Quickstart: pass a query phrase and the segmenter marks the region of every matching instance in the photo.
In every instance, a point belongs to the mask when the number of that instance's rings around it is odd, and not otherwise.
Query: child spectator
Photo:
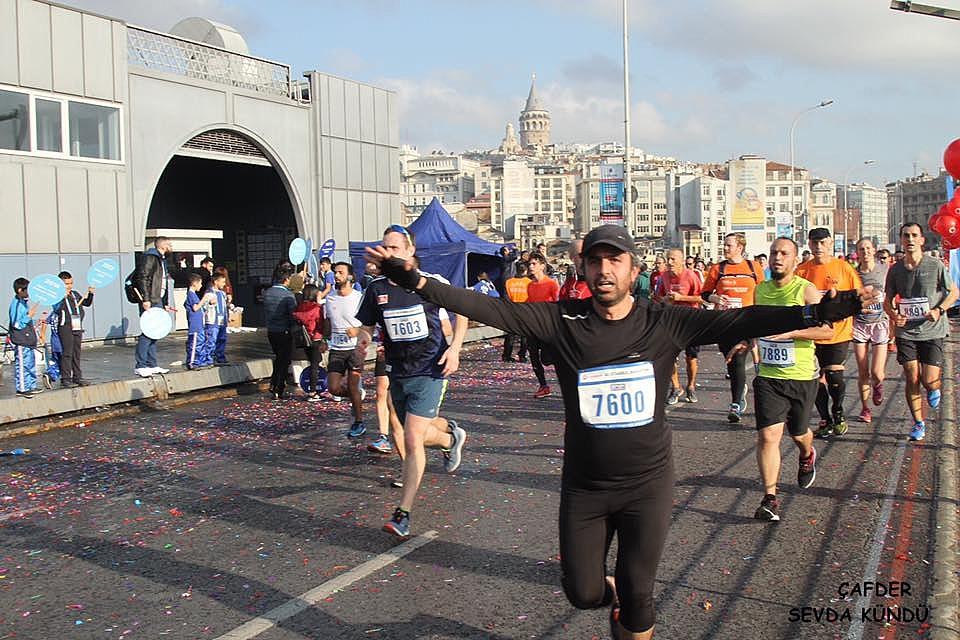
[[[487,272],[480,272],[477,277],[478,279],[477,283],[473,286],[473,290],[488,296],[497,298],[501,297],[495,286],[489,279]]]
[[[214,300],[206,295],[201,299],[198,294],[202,289],[203,277],[200,273],[191,273],[188,278],[189,285],[186,297],[185,307],[188,324],[188,333],[186,345],[186,368],[192,370],[204,368],[204,356],[206,351],[205,340],[204,315],[204,307]]]
[[[16,393],[22,397],[31,398],[39,389],[38,385],[35,352],[38,342],[36,330],[34,324],[34,317],[40,305],[35,304],[31,306],[28,304],[29,296],[28,289],[30,281],[22,277],[16,279],[13,284],[15,295],[9,307],[9,337],[14,347],[14,360]]]
[[[209,366],[213,364],[216,347],[221,327],[225,328],[225,317],[227,312],[226,301],[226,295],[222,289],[226,280],[225,276],[221,273],[212,275],[210,282],[210,286],[204,297],[206,302],[203,306],[204,338],[204,346],[201,366]]]
[[[216,365],[223,365],[228,364],[226,356],[227,330],[229,319],[229,313],[232,306],[232,288],[227,269],[221,266],[214,269],[214,277],[222,276],[224,280],[223,284],[220,288],[218,295],[218,299],[222,294],[224,311],[214,350],[214,361]]]
[[[322,291],[315,285],[309,284],[303,288],[303,301],[299,303],[293,312],[293,318],[306,329],[312,339],[312,345],[302,347],[310,364],[310,380],[312,393],[308,398],[308,402],[316,402],[321,399],[318,387],[318,369],[320,365],[322,353],[326,350],[323,333],[323,323],[324,317],[323,308],[318,302],[318,297]]]
[[[84,386],[88,383],[83,379],[80,364],[81,348],[84,329],[85,308],[92,307],[95,289],[88,286],[86,295],[82,296],[73,289],[73,278],[71,272],[63,271],[57,275],[65,284],[66,296],[53,307],[53,321],[51,325],[55,327],[61,346],[62,352],[59,370],[62,388]]]

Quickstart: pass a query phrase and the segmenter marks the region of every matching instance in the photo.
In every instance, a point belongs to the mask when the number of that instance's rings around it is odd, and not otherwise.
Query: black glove
[[[406,260],[396,257],[391,257],[381,261],[380,269],[383,276],[387,278],[402,288],[409,290],[414,290],[419,283],[421,275],[418,269],[406,269]]]
[[[859,293],[855,291],[838,291],[835,297],[831,297],[827,293],[818,304],[803,306],[803,312],[804,322],[807,327],[819,326],[825,323],[831,323],[854,315],[862,311],[862,304]]]

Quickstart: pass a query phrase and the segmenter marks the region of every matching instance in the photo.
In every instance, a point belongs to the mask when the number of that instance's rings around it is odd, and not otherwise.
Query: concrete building
[[[668,207],[671,224],[666,235],[669,245],[682,247],[686,255],[699,256],[708,261],[716,261],[723,258],[723,238],[729,231],[728,191],[729,183],[724,172],[694,173],[678,171],[668,174],[668,180],[672,186]],[[757,253],[765,251],[750,245],[748,239],[748,252]]]
[[[824,227],[830,229],[834,229],[834,221],[837,208],[837,185],[831,181],[823,180],[812,180],[810,189],[809,218],[809,224],[810,228]]]
[[[766,213],[764,224],[764,239],[768,247],[776,237],[785,235],[794,237],[801,245],[806,244],[806,234],[813,226],[810,221],[810,178],[808,170],[800,167],[794,167],[793,179],[791,182],[790,165],[767,160],[766,167],[766,180],[764,190],[764,206]],[[794,193],[791,198],[791,185]]]
[[[662,167],[643,163],[632,165],[631,180],[635,223],[630,231],[632,236],[642,243],[660,245],[668,225],[667,173]],[[576,196],[576,208],[574,223],[576,233],[583,234],[603,223],[611,222],[627,226],[621,213],[615,218],[601,216],[601,184],[604,178],[604,167],[614,167],[613,175],[620,176],[620,185],[622,185],[622,164],[613,158],[603,161],[597,158],[588,158],[579,164],[575,182]]]
[[[520,144],[524,150],[537,150],[550,145],[551,120],[549,113],[542,104],[536,92],[535,81],[535,74],[532,79],[531,86],[525,106],[519,117],[520,131]]]
[[[940,237],[929,229],[928,220],[947,200],[947,181],[950,175],[941,170],[938,176],[923,174],[887,185],[887,197],[889,222],[886,234],[889,240],[899,246],[897,235],[899,226],[906,222],[917,222],[923,230],[927,248],[934,248],[940,245]]]
[[[435,197],[443,204],[465,203],[476,195],[476,175],[480,162],[460,156],[437,153],[421,156],[413,146],[405,145],[401,148],[400,159],[401,182],[400,197],[402,204],[418,215]]]
[[[854,251],[856,241],[863,237],[871,238],[875,243],[885,242],[888,235],[889,225],[887,190],[865,184],[851,184],[845,186],[838,186],[837,200],[839,205],[838,214],[841,218],[846,236],[848,253]]]
[[[535,214],[534,169],[523,160],[504,160],[500,165],[491,165],[490,187],[491,227],[500,232],[508,239],[515,239],[519,230],[519,221],[527,219]]]
[[[342,251],[351,239],[375,239],[388,224],[399,220],[398,128],[394,96],[390,91],[312,71],[300,82],[286,65],[249,55],[240,35],[220,24],[187,20],[167,34],[128,25],[122,21],[37,0],[0,0],[0,205],[7,231],[0,236],[0,282],[68,269],[75,274],[78,288],[83,289],[88,265],[106,256],[119,260],[123,274],[129,273],[150,229],[221,230],[223,239],[210,239],[215,260],[231,269],[236,302],[246,308],[246,319],[255,323],[259,312],[257,297],[292,237],[333,238]],[[124,301],[119,283],[99,292],[88,323],[88,338],[120,337],[138,332],[136,308]],[[190,264],[198,255],[176,256]],[[190,38],[205,33],[203,42]]]

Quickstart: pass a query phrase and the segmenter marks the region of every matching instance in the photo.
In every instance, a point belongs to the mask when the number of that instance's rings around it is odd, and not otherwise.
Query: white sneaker
[[[152,376],[154,372],[153,368],[146,367],[142,368],[137,368],[133,371],[138,376],[146,378]]]
[[[361,401],[365,400],[367,395],[365,389],[361,387],[360,392],[361,397]]]
[[[169,369],[158,367],[153,367],[152,369],[152,373],[157,374],[165,374],[169,373]]]

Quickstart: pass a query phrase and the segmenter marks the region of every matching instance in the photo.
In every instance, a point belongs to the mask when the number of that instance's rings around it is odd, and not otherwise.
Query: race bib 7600
[[[604,429],[631,428],[645,425],[653,422],[656,404],[656,387],[653,364],[644,362],[602,366],[578,371],[578,392],[581,417],[585,424],[595,428]]]

